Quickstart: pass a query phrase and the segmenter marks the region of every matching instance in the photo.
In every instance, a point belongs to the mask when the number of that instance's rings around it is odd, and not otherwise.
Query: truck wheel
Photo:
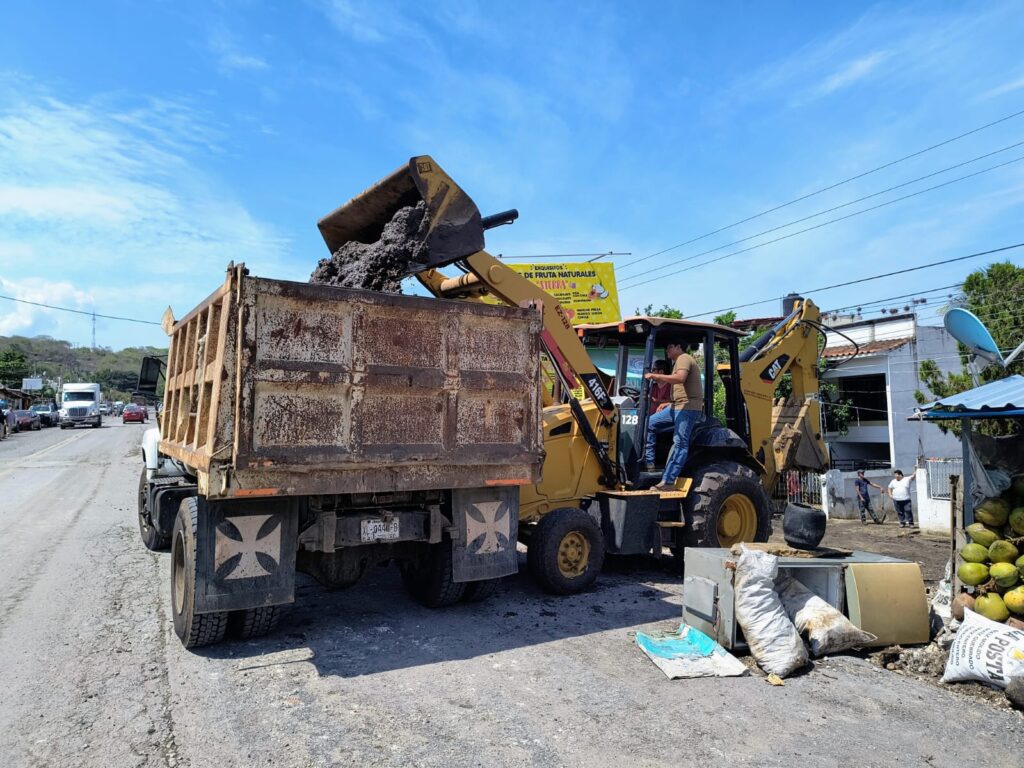
[[[600,527],[588,513],[576,508],[563,508],[551,511],[542,518],[531,535],[528,547],[528,567],[535,580],[546,590],[554,594],[567,595],[583,591],[595,581],[602,567],[605,553],[603,537]]]
[[[271,632],[276,628],[280,615],[279,606],[273,605],[229,612],[227,627],[227,632],[230,636],[240,639],[248,639],[261,637]]]
[[[152,524],[152,519],[148,504],[148,492],[147,471],[144,465],[140,476],[138,494],[138,519],[141,537],[146,548],[152,551],[167,551],[171,539],[165,535],[160,534]]]
[[[466,583],[463,598],[464,602],[481,602],[487,599],[493,595],[502,579],[500,578],[495,578],[471,582]]]
[[[198,523],[198,499],[191,496],[181,502],[172,535],[171,582],[171,604],[174,629],[185,648],[193,648],[216,643],[223,639],[227,626],[228,612],[196,614],[194,609],[196,566],[196,534]]]
[[[695,472],[690,492],[683,503],[686,526],[679,537],[682,546],[713,547],[730,547],[739,542],[766,542],[771,534],[771,509],[769,500],[757,473],[747,466],[731,461],[719,461],[702,466]],[[676,556],[681,559],[681,552],[677,549]]]
[[[428,555],[419,562],[408,562],[403,564],[402,570],[403,580],[408,591],[416,600],[426,607],[435,609],[451,605],[459,601],[464,595],[466,583],[454,583],[452,565],[452,547],[450,541],[446,540],[438,544],[431,545]]]

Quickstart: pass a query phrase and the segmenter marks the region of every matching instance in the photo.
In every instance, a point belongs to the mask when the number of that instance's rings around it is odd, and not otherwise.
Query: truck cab
[[[99,383],[68,383],[63,386],[61,396],[60,425],[61,429],[85,424],[98,429],[102,422],[102,416],[100,411],[101,389]]]

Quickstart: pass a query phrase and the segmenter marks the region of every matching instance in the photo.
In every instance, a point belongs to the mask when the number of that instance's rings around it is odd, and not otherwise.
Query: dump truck
[[[186,647],[208,645],[226,636],[254,637],[274,627],[280,605],[293,601],[296,569],[333,588],[350,585],[372,566],[397,560],[410,593],[430,607],[487,597],[499,578],[516,572],[520,487],[539,481],[543,455],[539,390],[540,316],[534,309],[478,305],[252,277],[242,265],[230,265],[223,285],[179,320],[165,313],[164,328],[171,337],[166,368],[150,357],[140,375],[139,392],[155,394],[159,375],[165,379],[160,427],[147,433],[143,446],[145,464],[139,480],[139,525],[146,547],[171,550],[171,611],[175,632]]]

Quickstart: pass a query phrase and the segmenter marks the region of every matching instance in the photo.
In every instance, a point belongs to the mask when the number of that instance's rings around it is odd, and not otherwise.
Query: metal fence
[[[814,506],[822,506],[821,476],[816,473],[797,470],[788,470],[781,473],[778,477],[772,498],[777,501],[791,501]]]
[[[961,459],[927,459],[926,464],[928,487],[928,497],[934,499],[950,499],[950,483],[949,479],[951,475],[963,475],[963,463]]]
[[[858,470],[866,470],[891,469],[891,464],[889,461],[865,459],[833,459],[831,463],[831,468],[846,472]]]

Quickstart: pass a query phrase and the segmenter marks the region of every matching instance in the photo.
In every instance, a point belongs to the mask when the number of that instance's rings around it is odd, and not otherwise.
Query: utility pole
[[[96,315],[94,311],[92,314],[92,350],[95,351],[96,349]]]

